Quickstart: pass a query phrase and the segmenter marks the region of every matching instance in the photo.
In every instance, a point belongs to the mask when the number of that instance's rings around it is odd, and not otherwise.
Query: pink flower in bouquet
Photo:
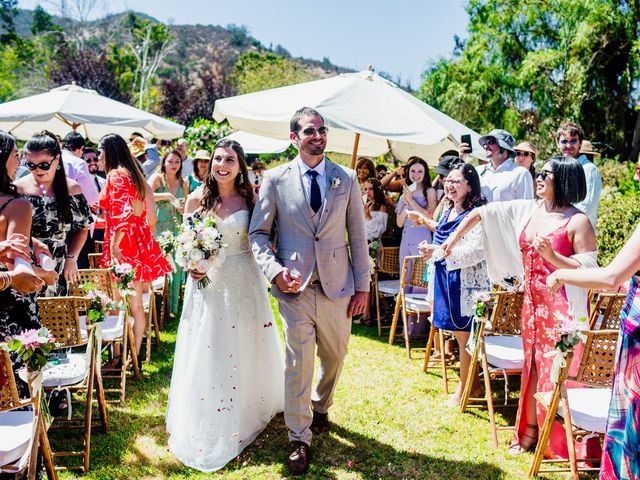
[[[39,348],[44,344],[55,343],[55,338],[45,329],[31,329],[29,330],[25,330],[15,337],[15,339],[20,341],[25,350],[31,350],[33,351]]]

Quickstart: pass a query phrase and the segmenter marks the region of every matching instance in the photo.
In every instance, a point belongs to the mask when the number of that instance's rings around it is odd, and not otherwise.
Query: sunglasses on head
[[[317,129],[312,127],[305,128],[302,132],[305,136],[311,136],[315,135],[316,131],[319,135],[323,136],[327,135],[328,131],[329,131],[328,127],[324,126],[322,126],[318,128]]]
[[[517,151],[516,154],[516,156],[520,156],[529,157],[530,153],[531,152],[527,152]]]
[[[53,160],[46,162],[35,163],[27,161],[24,165],[31,171],[38,169],[42,170],[43,171],[49,171],[52,165],[55,161],[55,159],[51,159]]]
[[[553,172],[546,170],[542,170],[536,174],[537,179],[538,178],[541,178],[544,182],[548,176],[553,175]]]

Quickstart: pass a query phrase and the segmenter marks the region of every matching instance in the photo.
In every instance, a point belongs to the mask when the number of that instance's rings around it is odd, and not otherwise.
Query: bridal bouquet
[[[578,322],[571,314],[565,315],[557,311],[553,314],[558,323],[555,329],[549,333],[550,338],[555,342],[554,349],[546,353],[544,357],[554,357],[554,359],[550,375],[552,382],[557,383],[559,379],[560,373],[567,364],[566,360],[568,353],[573,351],[575,347],[585,338],[581,331],[585,328],[586,319],[582,319]]]
[[[117,286],[122,296],[124,297],[135,294],[132,284],[135,277],[135,269],[128,263],[114,264],[110,269],[115,278]]]
[[[180,233],[176,238],[176,263],[184,268],[206,274],[211,268],[218,268],[225,260],[225,245],[222,240],[222,236],[217,228],[215,220],[211,217],[200,218],[197,214],[184,220]],[[206,275],[198,283],[198,288],[206,288],[210,283],[210,278]]]

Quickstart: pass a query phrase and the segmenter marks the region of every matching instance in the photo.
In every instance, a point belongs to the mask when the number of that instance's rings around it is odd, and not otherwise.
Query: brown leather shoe
[[[287,457],[286,464],[291,474],[296,475],[304,474],[309,469],[309,447],[306,443],[299,441],[294,441],[290,443],[293,450],[289,456]]]
[[[320,413],[313,411],[313,419],[310,428],[313,434],[317,435],[326,432],[330,430],[330,424],[327,413]]]

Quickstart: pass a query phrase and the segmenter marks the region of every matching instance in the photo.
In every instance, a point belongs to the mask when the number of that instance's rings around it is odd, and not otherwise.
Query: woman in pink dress
[[[550,375],[553,359],[544,355],[554,348],[555,339],[549,335],[557,325],[556,314],[575,316],[578,320],[588,315],[586,294],[582,291],[561,289],[555,297],[550,294],[545,282],[548,276],[558,268],[573,269],[595,265],[596,240],[594,232],[587,216],[572,205],[586,196],[586,182],[583,169],[576,160],[568,157],[553,157],[536,176],[536,190],[539,200],[521,200],[492,203],[471,213],[445,245],[445,251],[449,252],[461,237],[479,222],[483,222],[484,238],[490,277],[498,284],[501,276],[514,274],[522,279],[524,284],[524,302],[522,316],[522,333],[525,359],[523,369],[514,440],[510,447],[510,453],[519,454],[530,449],[537,440],[538,432],[544,421],[546,412],[534,398],[535,393],[553,391]],[[555,425],[546,454],[547,458],[568,458],[564,431],[560,425]],[[506,258],[519,245],[520,266],[509,271],[497,258]],[[579,363],[583,346],[579,345],[576,349],[570,372],[575,373]]]

